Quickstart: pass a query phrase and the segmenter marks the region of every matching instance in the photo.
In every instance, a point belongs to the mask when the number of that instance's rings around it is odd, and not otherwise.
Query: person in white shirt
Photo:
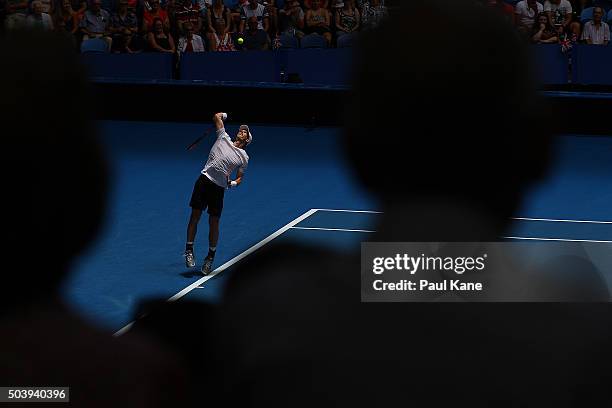
[[[544,4],[544,10],[548,15],[550,23],[557,28],[558,34],[569,33],[574,33],[578,34],[580,30],[580,23],[572,21],[573,8],[569,0],[546,0]]]
[[[204,52],[205,50],[204,44],[202,38],[198,35],[194,33],[194,29],[193,24],[189,22],[185,22],[183,25],[183,29],[186,35],[180,37],[178,43],[178,51],[182,53],[189,52]]]
[[[38,1],[32,2],[32,7],[33,13],[28,16],[26,20],[26,25],[33,28],[35,27],[50,31],[54,29],[53,22],[51,16],[43,11],[44,8],[42,2]]]
[[[190,202],[192,210],[187,230],[187,237],[186,250],[184,255],[187,268],[191,268],[195,266],[193,247],[199,221],[204,210],[208,207],[209,221],[209,251],[201,270],[205,276],[211,273],[219,235],[219,222],[223,206],[224,193],[226,189],[237,187],[242,183],[245,171],[248,165],[249,157],[244,149],[252,142],[252,135],[247,125],[241,125],[239,130],[234,140],[226,133],[223,122],[228,116],[224,113],[216,113],[213,119],[216,129],[217,138],[210,151],[208,159],[195,184]],[[236,180],[231,181],[230,177],[235,170],[237,170]]]
[[[595,7],[593,11],[593,20],[586,22],[584,28],[582,38],[587,44],[594,45],[608,45],[610,38],[610,29],[608,24],[602,21],[604,13],[603,7]]]
[[[533,26],[537,17],[543,10],[543,5],[535,0],[521,0],[516,4],[515,9],[515,22],[518,30],[523,33],[529,33]]]

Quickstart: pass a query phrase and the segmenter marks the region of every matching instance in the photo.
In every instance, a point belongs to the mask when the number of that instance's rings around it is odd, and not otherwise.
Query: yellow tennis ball
[[[237,39],[237,43],[240,45],[242,45],[244,43],[244,39],[241,37]]]

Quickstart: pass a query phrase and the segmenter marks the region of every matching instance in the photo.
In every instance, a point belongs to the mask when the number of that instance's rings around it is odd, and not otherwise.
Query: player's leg
[[[193,253],[193,249],[195,237],[197,232],[197,226],[201,217],[202,210],[194,208],[192,210],[187,230],[187,239],[185,253],[184,253],[186,265],[189,269],[195,267],[195,261]]]
[[[195,267],[195,261],[193,251],[194,243],[197,232],[197,227],[203,211],[206,207],[205,193],[203,176],[200,176],[195,184],[190,202],[190,206],[192,210],[191,213],[187,229],[187,236],[185,254],[184,253],[185,259],[186,267],[191,268]]]
[[[215,185],[209,189],[208,214],[209,212],[209,251],[202,267],[202,273],[207,276],[212,270],[214,259],[216,252],[219,235],[220,223],[220,217],[223,209],[224,189]]]

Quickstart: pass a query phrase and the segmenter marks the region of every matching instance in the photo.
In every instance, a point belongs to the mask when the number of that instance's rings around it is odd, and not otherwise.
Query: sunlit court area
[[[0,406],[30,402],[62,402],[85,407],[306,406],[413,406],[604,407],[612,404],[606,384],[612,384],[612,107],[612,0],[0,0],[0,119],[7,138],[9,250],[21,265],[5,275],[4,307],[0,319]]]

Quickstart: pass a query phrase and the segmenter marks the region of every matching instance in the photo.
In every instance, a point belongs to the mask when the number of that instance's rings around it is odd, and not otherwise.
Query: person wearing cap
[[[216,129],[216,140],[211,149],[206,163],[194,187],[190,202],[190,206],[192,210],[187,230],[187,242],[184,256],[187,268],[195,268],[195,261],[193,249],[198,224],[203,211],[208,209],[209,219],[209,249],[208,254],[204,261],[201,271],[205,276],[211,273],[219,235],[219,222],[222,210],[225,190],[236,187],[242,183],[249,159],[245,149],[252,141],[253,137],[247,125],[241,125],[234,141],[226,132],[223,121],[228,117],[225,113],[216,113],[213,118]],[[231,175],[237,169],[236,179],[231,181]]]

